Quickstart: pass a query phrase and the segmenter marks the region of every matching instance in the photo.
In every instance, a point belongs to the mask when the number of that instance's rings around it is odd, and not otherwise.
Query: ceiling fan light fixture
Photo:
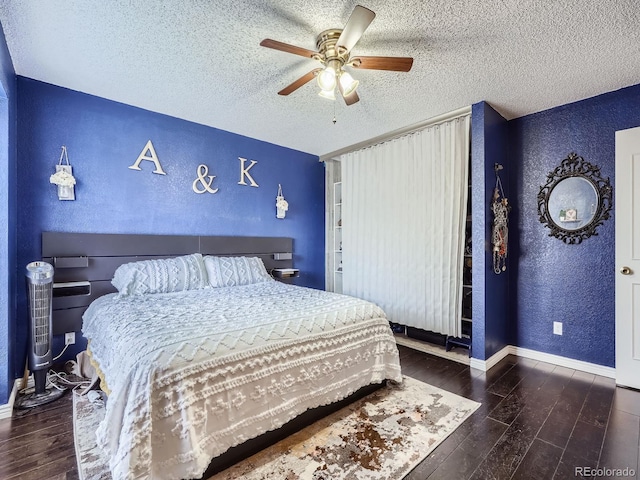
[[[323,91],[333,91],[336,86],[336,71],[332,66],[328,66],[320,72],[317,78],[318,84]]]
[[[357,88],[359,84],[359,81],[354,79],[349,73],[345,71],[341,71],[339,80],[343,97],[346,97],[353,93]]]
[[[318,95],[326,99],[331,100],[335,100],[335,97],[334,90],[320,90],[319,94]]]

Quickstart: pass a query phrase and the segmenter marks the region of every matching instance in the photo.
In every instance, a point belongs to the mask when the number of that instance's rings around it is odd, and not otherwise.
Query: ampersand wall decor
[[[208,175],[208,169],[207,165],[200,164],[197,169],[197,178],[193,181],[192,188],[194,192],[198,194],[209,193],[216,194],[219,188],[212,188],[212,184],[215,178],[215,175]],[[202,188],[197,188],[199,183]]]

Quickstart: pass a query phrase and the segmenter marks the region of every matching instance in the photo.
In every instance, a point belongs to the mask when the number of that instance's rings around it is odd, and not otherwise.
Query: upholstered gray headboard
[[[293,239],[284,237],[201,236],[74,233],[56,232],[42,232],[42,259],[52,264],[55,270],[54,278],[53,321],[53,335],[81,330],[82,315],[91,301],[105,294],[117,291],[110,283],[118,266],[128,262],[198,253],[205,255],[234,256],[258,256],[262,259],[268,271],[274,268],[291,268],[293,264]]]

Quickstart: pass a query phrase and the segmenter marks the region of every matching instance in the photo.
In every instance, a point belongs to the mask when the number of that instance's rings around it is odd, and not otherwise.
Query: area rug
[[[364,479],[377,480],[400,480],[406,475],[478,408],[481,404],[405,376],[402,385],[389,385],[318,421],[293,435],[224,471],[213,476],[209,480],[262,480],[271,479],[304,480]],[[92,403],[83,397],[74,397],[74,433],[80,480],[110,480],[106,462],[95,443],[95,429],[104,415],[104,405]]]
[[[79,476],[80,480],[112,480],[106,458],[98,447],[95,433],[99,424],[105,416],[105,407],[103,398],[92,402],[90,397],[73,394],[73,426],[75,450]]]

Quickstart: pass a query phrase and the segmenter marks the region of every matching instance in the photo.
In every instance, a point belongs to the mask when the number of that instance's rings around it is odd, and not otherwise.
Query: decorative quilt
[[[269,281],[250,285],[133,296],[106,295],[94,301],[84,314],[83,333],[90,341],[93,358],[98,364],[110,389],[105,418],[97,432],[98,444],[106,451],[114,479],[160,478],[165,479],[200,478],[212,458],[245,441],[280,426],[308,409],[338,401],[364,386],[387,379],[402,382],[396,344],[383,311],[374,304],[348,296]]]

